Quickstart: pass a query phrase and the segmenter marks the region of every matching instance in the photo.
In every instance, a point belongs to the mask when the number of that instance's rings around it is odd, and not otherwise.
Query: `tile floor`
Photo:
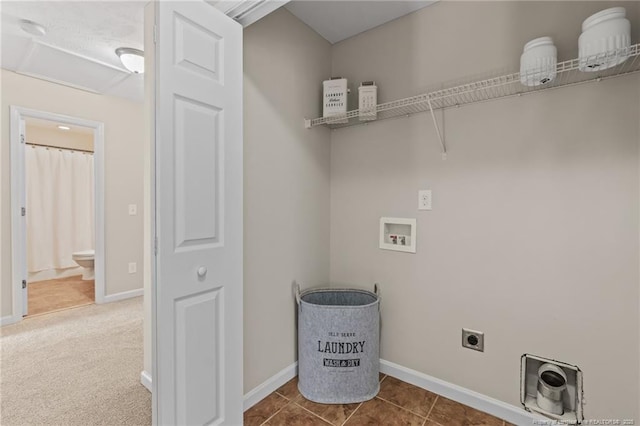
[[[380,374],[381,386],[377,397],[369,401],[358,404],[328,405],[315,403],[307,400],[298,392],[296,377],[244,413],[244,422],[245,426],[273,425],[300,426],[333,425],[337,426],[376,425],[393,426],[397,425],[424,426],[513,426],[502,420],[391,377]]]
[[[94,280],[82,280],[80,275],[71,277],[51,280],[32,282],[28,284],[28,317],[62,310],[94,303],[95,297],[94,284]]]

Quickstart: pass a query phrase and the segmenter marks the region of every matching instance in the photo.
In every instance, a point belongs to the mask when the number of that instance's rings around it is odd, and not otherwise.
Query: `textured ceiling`
[[[285,7],[332,44],[353,36],[420,9],[436,2],[438,0],[389,0],[385,1],[375,0],[344,0],[340,1],[314,0],[295,0],[288,3]]]
[[[31,37],[20,29],[18,21],[24,19],[32,20],[44,26],[47,30],[47,34],[37,39],[54,46],[121,68],[123,68],[114,50],[119,47],[131,47],[143,50],[143,17],[145,2],[141,1],[122,2],[114,1],[41,1],[3,1],[1,6],[2,18],[2,34]]]
[[[122,65],[114,50],[120,47],[130,47],[144,50],[144,9],[146,1],[85,0],[81,1],[1,1],[0,6],[2,28],[1,63],[2,67],[16,72],[94,92],[127,98],[137,101],[143,101],[143,76],[129,73]],[[287,8],[332,43],[342,40],[429,5],[434,1],[416,0],[373,1],[369,0],[351,1],[333,1],[299,0],[288,4]],[[208,0],[216,7],[246,26],[286,3],[288,0]],[[47,33],[41,37],[34,37],[24,32],[18,24],[21,19],[31,20],[45,26]]]
[[[93,92],[127,98],[136,101],[142,101],[144,96],[144,75],[130,74],[122,65],[114,50],[120,47],[129,47],[144,50],[144,8],[149,0],[119,1],[110,0],[52,1],[0,1],[1,22],[2,26],[1,67],[15,72]],[[287,0],[209,0],[210,3],[245,26],[249,25],[284,4]],[[43,37],[36,37],[24,32],[18,24],[21,19],[31,20],[44,26],[47,32]]]
[[[1,64],[3,68],[34,77],[97,93],[122,97],[141,102],[144,94],[143,76],[127,72],[114,52],[117,47],[131,47],[143,50],[144,14],[145,1],[118,2],[108,1],[1,1],[0,6],[2,26]],[[19,26],[20,19],[28,19],[46,27],[46,35],[38,37],[25,33]]]

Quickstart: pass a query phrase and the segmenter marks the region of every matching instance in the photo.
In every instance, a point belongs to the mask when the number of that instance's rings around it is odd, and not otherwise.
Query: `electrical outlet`
[[[133,215],[131,216],[137,215],[137,205],[135,204],[130,204],[128,207],[128,208],[129,215]]]
[[[466,348],[472,349],[477,351],[484,352],[484,332],[472,330],[464,328],[462,330],[462,346]]]
[[[432,191],[430,190],[419,190],[418,195],[418,210],[432,210]]]
[[[133,274],[137,272],[137,266],[136,262],[132,262],[128,264],[128,272],[131,274]]]

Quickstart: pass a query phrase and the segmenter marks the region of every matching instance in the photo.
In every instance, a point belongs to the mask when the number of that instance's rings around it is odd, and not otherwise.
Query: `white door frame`
[[[105,293],[105,268],[104,183],[104,123],[12,105],[10,109],[11,194],[12,284],[12,323],[22,321],[23,311],[23,302],[22,280],[27,279],[26,262],[27,251],[26,236],[26,223],[21,213],[26,192],[26,172],[24,151],[26,145],[21,141],[20,126],[21,121],[27,118],[43,119],[73,126],[80,126],[94,129],[94,155],[95,241],[95,303],[104,303]]]

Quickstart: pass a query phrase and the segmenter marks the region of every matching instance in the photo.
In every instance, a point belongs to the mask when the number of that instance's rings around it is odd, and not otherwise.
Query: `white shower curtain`
[[[93,155],[89,153],[41,147],[31,145],[26,147],[26,196],[27,218],[27,266],[30,273],[46,270],[70,268],[79,266],[72,260],[72,252],[94,249],[94,166]]]

